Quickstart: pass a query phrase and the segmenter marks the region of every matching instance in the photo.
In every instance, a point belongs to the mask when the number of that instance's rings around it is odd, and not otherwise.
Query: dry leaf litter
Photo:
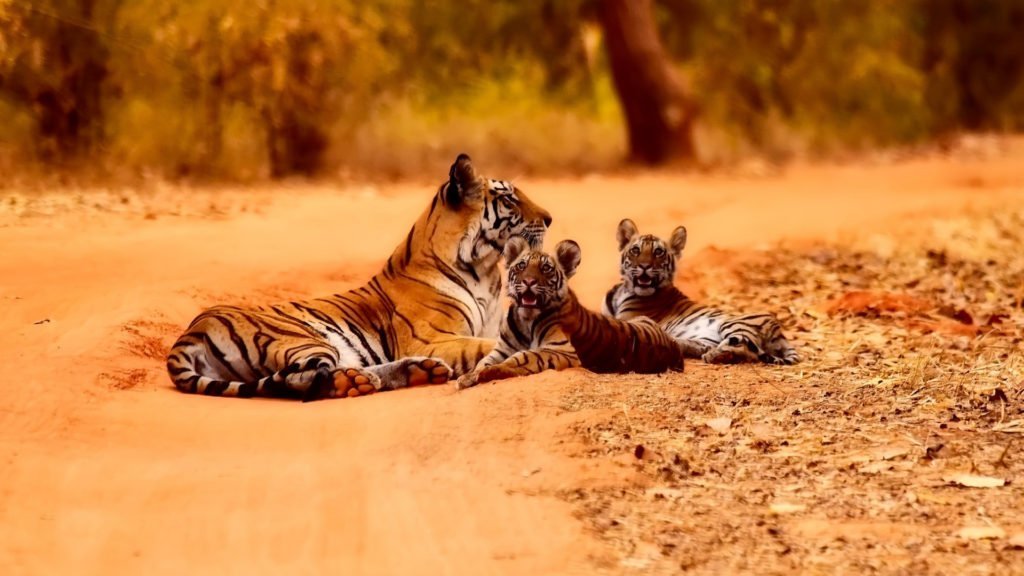
[[[758,365],[710,366],[691,361],[684,375],[640,376],[596,376],[578,380],[561,404],[566,411],[603,415],[582,419],[575,431],[585,442],[581,457],[610,459],[636,468],[635,479],[618,485],[561,490],[593,532],[615,550],[614,557],[592,559],[611,573],[732,573],[1024,574],[1024,396],[1022,351],[1024,311],[1024,212],[966,215],[876,237],[846,239],[841,246],[780,247],[753,253],[706,252],[720,263],[681,262],[683,284],[708,288],[704,299],[735,310],[774,310],[805,361],[791,368]]]

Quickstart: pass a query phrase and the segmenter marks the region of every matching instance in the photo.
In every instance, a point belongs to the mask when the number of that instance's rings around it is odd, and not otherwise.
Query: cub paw
[[[800,362],[800,356],[795,352],[789,352],[785,354],[780,358],[776,356],[775,361],[776,364],[785,365],[792,365]]]
[[[500,364],[498,364],[484,368],[480,371],[478,379],[479,383],[483,383],[498,380],[516,377],[522,375],[521,371]]]
[[[465,374],[456,380],[455,385],[456,390],[461,390],[475,386],[479,383],[478,376],[479,378],[479,373],[475,371]]]
[[[744,359],[742,356],[733,350],[720,348],[716,348],[707,352],[702,355],[702,360],[707,363],[712,364],[732,364],[740,362]]]

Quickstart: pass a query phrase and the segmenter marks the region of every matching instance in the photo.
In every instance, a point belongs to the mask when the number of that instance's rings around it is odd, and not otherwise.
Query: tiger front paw
[[[500,364],[487,367],[479,371],[478,382],[482,383],[511,378],[524,375],[522,371]]]
[[[479,383],[479,372],[473,371],[474,372],[466,373],[455,381],[455,386],[456,390],[461,390],[475,386]]]

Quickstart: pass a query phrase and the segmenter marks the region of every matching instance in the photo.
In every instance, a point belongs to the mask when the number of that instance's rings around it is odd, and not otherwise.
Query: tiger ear
[[[670,245],[676,258],[680,256],[687,242],[687,229],[683,226],[678,226],[673,232],[670,241]]]
[[[448,185],[445,191],[445,200],[450,206],[458,207],[467,196],[475,192],[478,186],[480,178],[474,167],[470,158],[466,153],[460,153],[450,168]]]
[[[520,236],[512,236],[506,243],[503,252],[503,254],[506,264],[510,266],[512,264],[525,252],[529,249],[529,245],[526,239]]]
[[[578,244],[572,240],[562,240],[556,247],[556,260],[568,279],[572,277],[575,273],[581,261],[581,250]]]
[[[624,249],[627,244],[638,234],[638,228],[632,220],[628,219],[624,219],[618,224],[617,237],[620,251]]]

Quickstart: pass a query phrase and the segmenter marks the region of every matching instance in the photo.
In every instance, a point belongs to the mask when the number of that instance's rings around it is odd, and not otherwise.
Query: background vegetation
[[[468,150],[506,171],[578,172],[608,168],[626,159],[655,165],[678,161],[714,164],[756,155],[776,160],[932,140],[959,131],[1016,131],[1024,127],[1024,3],[1017,0],[466,0],[451,2],[407,0],[201,0],[185,2],[146,0],[0,0],[0,169],[9,174],[37,171],[124,177],[255,179],[310,175],[388,178],[433,173],[458,151]]]

